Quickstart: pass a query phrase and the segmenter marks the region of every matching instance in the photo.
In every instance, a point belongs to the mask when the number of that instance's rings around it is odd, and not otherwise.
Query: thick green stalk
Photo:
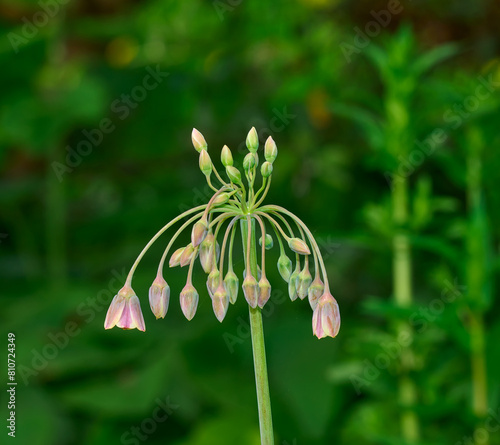
[[[253,308],[249,307],[250,323],[256,384],[259,419],[261,438],[261,445],[273,445],[274,441],[271,409],[269,389],[267,369],[263,328],[261,309],[259,307]],[[253,276],[257,279],[258,275],[255,230],[255,219],[251,220],[250,229],[247,219],[241,219],[241,226],[244,254],[245,259],[246,257],[248,230],[251,230],[250,255],[250,269]]]

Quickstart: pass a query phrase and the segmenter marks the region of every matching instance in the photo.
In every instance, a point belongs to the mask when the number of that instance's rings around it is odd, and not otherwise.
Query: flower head
[[[151,309],[157,320],[158,318],[164,318],[168,309],[170,293],[170,288],[167,283],[164,279],[163,276],[159,275],[155,279],[149,290],[149,300]]]
[[[107,312],[104,324],[105,329],[110,329],[116,326],[123,329],[132,329],[136,328],[142,331],[145,331],[145,325],[141,309],[139,300],[135,293],[130,286],[125,285],[113,299]]]
[[[312,328],[313,326],[313,334],[320,339],[327,336],[336,337],[339,331],[341,322],[340,317],[339,308],[337,302],[328,290],[326,290],[321,297],[313,313]]]

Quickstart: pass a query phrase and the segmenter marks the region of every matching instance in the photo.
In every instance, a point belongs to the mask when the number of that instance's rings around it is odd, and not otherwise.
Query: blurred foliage
[[[500,354],[497,288],[500,195],[497,191],[500,177],[498,20],[500,9],[495,1],[400,2],[403,9],[375,33],[366,27],[389,2],[306,0],[294,1],[75,1],[0,0],[0,258],[2,335],[14,331],[17,341],[17,443],[33,445],[159,443],[186,445],[259,443],[251,347],[244,300],[231,307],[223,325],[215,321],[200,273],[194,281],[202,296],[196,317],[188,324],[174,298],[183,287],[184,274],[167,274],[173,297],[165,320],[155,321],[145,297],[163,246],[154,247],[140,266],[135,280],[147,326],[147,332],[103,331],[104,312],[136,255],[157,229],[185,208],[207,201],[207,190],[189,139],[192,126],[202,130],[213,154],[226,143],[235,151],[244,151],[244,135],[254,125],[262,141],[272,133],[280,151],[269,199],[301,216],[318,238],[342,313],[342,329],[337,339],[319,341],[312,337],[309,304],[284,300],[286,288],[273,268],[268,271],[274,291],[264,319],[276,440],[280,444],[401,444],[396,382],[401,369],[398,353],[390,348],[397,340],[389,326],[400,319],[409,322],[415,330],[413,378],[417,385],[422,444],[464,443],[493,416],[498,423]],[[390,173],[406,174],[411,191],[409,227],[413,256],[414,306],[402,309],[392,303],[390,238],[395,229],[390,214]],[[473,321],[483,318],[489,412],[479,414],[472,404],[475,385]],[[405,121],[409,130],[402,141],[387,131],[387,116]],[[355,45],[360,31],[370,42],[346,59],[341,44]],[[167,417],[152,423],[154,413],[166,405]],[[144,79],[156,71],[156,85],[148,91]],[[490,431],[489,444],[500,444],[500,435]],[[410,114],[397,107],[404,99]]]

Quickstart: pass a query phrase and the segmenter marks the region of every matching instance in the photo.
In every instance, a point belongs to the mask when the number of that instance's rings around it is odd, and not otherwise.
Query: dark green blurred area
[[[209,201],[208,189],[189,137],[194,126],[205,135],[214,162],[226,143],[240,163],[246,150],[243,142],[250,127],[256,126],[262,143],[271,134],[279,147],[268,201],[286,207],[303,219],[318,239],[343,319],[339,337],[319,341],[311,335],[311,310],[307,301],[290,302],[276,268],[277,248],[270,255],[268,273],[274,294],[263,313],[276,444],[403,444],[398,393],[402,366],[417,386],[416,402],[411,408],[420,422],[420,444],[449,444],[476,443],[500,444],[500,332],[498,291],[500,194],[499,3],[494,1],[403,1],[384,27],[369,24],[393,2],[319,0],[279,1],[43,1],[0,0],[0,255],[2,344],[7,348],[7,332],[16,333],[17,389],[17,439],[2,425],[2,443],[39,444],[106,444],[247,445],[260,444],[247,306],[241,296],[220,325],[213,314],[201,267],[195,270],[195,285],[201,294],[196,318],[187,323],[180,310],[177,297],[185,282],[186,269],[165,270],[173,294],[166,319],[155,321],[146,297],[168,237],[161,238],[139,266],[134,282],[146,320],[146,332],[102,329],[107,307],[138,253],[159,228],[183,210]],[[405,308],[393,303],[392,239],[402,229],[411,242],[413,303]],[[404,175],[408,183],[408,224],[398,228],[391,217],[391,183],[394,174]],[[414,331],[412,364],[401,364],[394,325],[408,323]],[[440,144],[428,143],[437,128],[445,132]],[[487,389],[487,399],[478,402],[478,388]],[[8,416],[4,385],[1,412]]]

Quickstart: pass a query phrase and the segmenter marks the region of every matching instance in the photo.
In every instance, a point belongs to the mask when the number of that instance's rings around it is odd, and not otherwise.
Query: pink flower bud
[[[213,233],[210,232],[203,241],[200,245],[199,254],[200,258],[200,262],[205,273],[209,274],[212,270],[214,265],[214,253],[213,255],[214,241],[215,241]],[[215,261],[218,261],[220,253],[220,248],[219,243],[215,242],[215,250],[216,248],[215,257]]]
[[[313,310],[315,309],[318,303],[319,298],[321,297],[324,291],[324,285],[321,279],[320,279],[318,275],[312,283],[308,290],[308,298],[310,305]]]
[[[175,267],[179,265],[180,263],[180,259],[185,248],[183,247],[178,249],[172,254],[172,255],[169,262],[169,267]]]
[[[195,224],[194,224],[191,235],[191,239],[193,247],[197,247],[204,240],[207,235],[208,229],[208,223],[206,219],[202,218]]]
[[[191,261],[194,254],[195,249],[192,244],[193,243],[189,243],[184,249],[180,257],[180,266],[183,267],[189,264],[190,264]]]
[[[265,158],[267,162],[273,163],[277,156],[278,150],[275,142],[271,136],[269,136],[265,144]]]
[[[229,270],[231,271],[228,271],[225,278],[224,279],[224,284],[227,291],[230,303],[233,304],[236,302],[238,294],[239,282],[239,280],[237,276],[234,272],[235,271]]]
[[[303,270],[299,273],[298,278],[297,292],[300,299],[302,300],[307,297],[308,293],[308,290],[312,282],[312,276],[310,273],[308,266],[306,265]]]
[[[304,255],[310,255],[310,250],[306,243],[302,240],[298,238],[291,238],[288,240],[288,244],[291,250],[299,254]]]
[[[255,127],[252,127],[248,134],[246,139],[246,143],[247,147],[250,152],[255,153],[258,149],[259,144],[258,135],[256,130]]]
[[[185,317],[189,320],[193,318],[196,312],[199,299],[199,296],[196,290],[191,283],[187,283],[183,289],[180,295],[180,305],[183,313]]]
[[[222,150],[221,153],[221,161],[224,167],[232,166],[233,164],[233,159],[232,154],[228,146],[224,145]]]
[[[212,171],[212,162],[210,157],[207,151],[205,150],[201,150],[199,158],[199,165],[200,169],[205,176],[210,176],[210,175]]]
[[[220,272],[219,271],[216,267],[214,267],[208,276],[207,281],[207,289],[211,298],[213,298],[219,283]]]
[[[263,277],[259,281],[258,285],[259,289],[258,306],[262,309],[269,299],[271,294],[271,286],[267,278]]]
[[[139,300],[134,291],[129,286],[125,285],[113,299],[107,312],[104,324],[105,329],[110,329],[116,326],[123,329],[132,329],[136,328],[142,331],[145,331],[145,325],[141,309]]]
[[[284,253],[281,253],[283,254],[279,257],[277,265],[279,272],[282,278],[287,282],[289,282],[292,271],[292,262],[288,256]]]
[[[242,285],[243,291],[246,299],[248,303],[252,308],[256,307],[258,303],[259,293],[259,289],[258,284],[255,278],[249,273],[245,278]]]
[[[197,129],[193,128],[191,137],[194,148],[199,152],[200,152],[207,149],[207,144],[204,137]]]
[[[319,339],[327,336],[334,337],[338,334],[341,322],[338,304],[335,299],[327,289],[319,300],[317,305],[313,313],[313,322],[312,320],[313,334]]]
[[[151,309],[157,320],[158,318],[164,318],[168,309],[170,293],[170,289],[167,283],[162,276],[157,276],[154,281],[149,290],[149,300]]]
[[[212,300],[213,310],[216,317],[221,323],[224,319],[228,309],[229,301],[228,295],[225,289],[223,284],[221,283],[217,288],[215,292]]]

